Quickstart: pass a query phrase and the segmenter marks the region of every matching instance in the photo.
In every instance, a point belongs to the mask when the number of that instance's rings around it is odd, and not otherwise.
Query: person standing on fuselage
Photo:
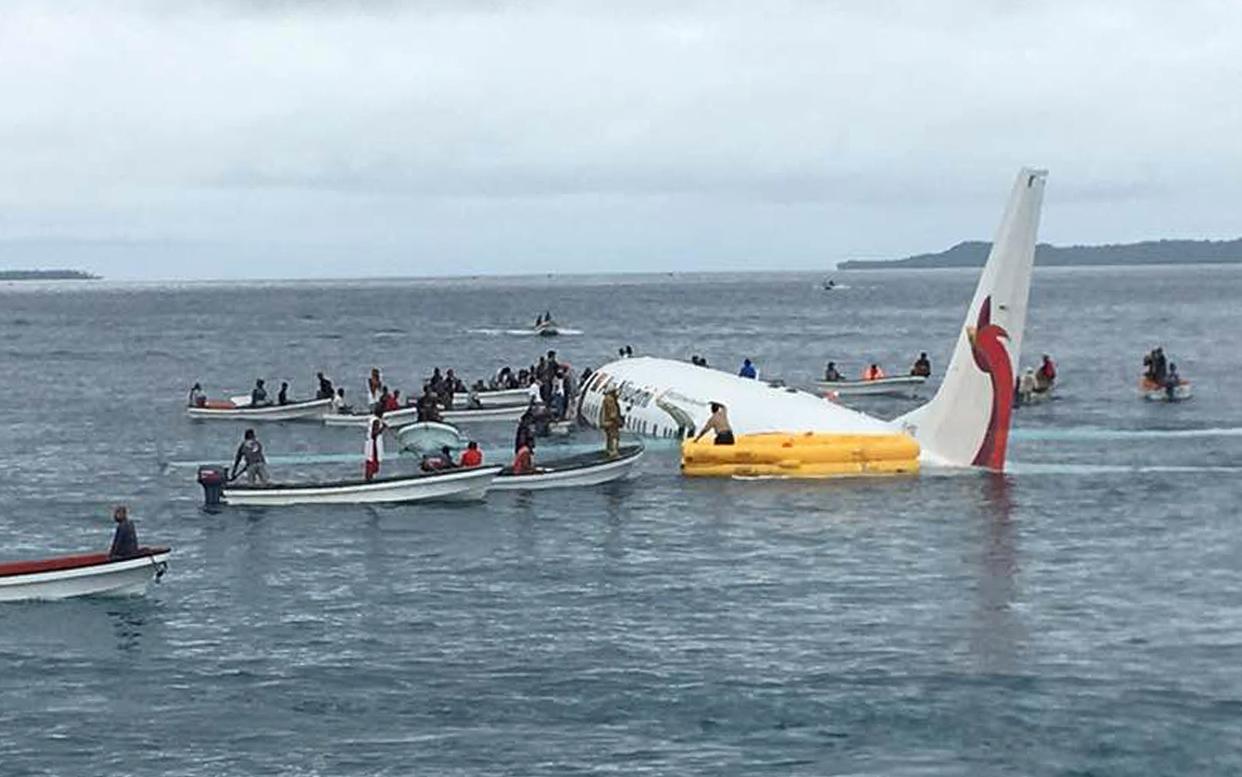
[[[604,431],[606,439],[606,452],[609,457],[617,457],[619,453],[619,441],[620,431],[624,423],[624,419],[622,415],[618,397],[618,390],[614,387],[610,387],[606,392],[601,403],[600,416],[600,427]]]

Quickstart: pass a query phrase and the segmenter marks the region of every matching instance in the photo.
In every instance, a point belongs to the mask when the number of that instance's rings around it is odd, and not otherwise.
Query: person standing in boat
[[[364,447],[364,479],[369,482],[378,474],[383,458],[383,434],[388,428],[382,418],[384,410],[377,405],[368,421],[366,439]]]
[[[926,352],[922,352],[911,368],[910,375],[914,376],[927,378],[931,376],[931,364]]]
[[[624,418],[621,412],[617,389],[615,386],[607,389],[601,403],[600,414],[600,427],[604,431],[606,439],[606,452],[609,457],[617,457],[619,453],[619,443],[620,431],[624,423]]]
[[[262,407],[270,405],[270,401],[265,388],[265,383],[263,379],[258,379],[254,388],[251,393],[251,406],[256,407]]]
[[[834,361],[829,361],[826,366],[825,374],[824,378],[825,382],[841,382],[845,380],[844,376],[839,371],[836,366]]]
[[[383,387],[381,374],[379,368],[372,368],[367,382],[368,396],[368,405],[374,407],[380,400]]]
[[[439,411],[439,406],[437,398],[429,382],[424,387],[424,393],[417,401],[416,405],[417,413],[418,422],[440,422],[442,417]]]
[[[1175,399],[1175,391],[1182,382],[1175,363],[1169,363],[1165,377],[1164,388],[1168,399],[1171,400]]]
[[[189,393],[188,400],[189,407],[204,407],[207,400],[200,383],[196,382],[192,387]]]
[[[139,555],[139,547],[135,524],[128,516],[128,511],[126,505],[119,505],[114,508],[113,517],[116,527],[108,555],[109,560],[119,560],[133,558]]]
[[[277,403],[282,406],[289,404],[288,391],[290,385],[286,382],[282,382],[281,387],[278,393]]]
[[[714,445],[735,445],[734,435],[728,419],[726,407],[722,403],[710,402],[711,415],[703,428],[695,438],[696,443],[710,431],[714,432]]]
[[[742,366],[738,373],[740,377],[752,379],[758,379],[758,371],[756,367],[748,357],[743,362]]]
[[[258,483],[264,485],[269,484],[269,479],[262,445],[256,436],[254,429],[247,429],[244,433],[243,441],[238,447],[232,467],[230,480],[236,479],[241,473],[237,468],[244,458],[245,464],[243,471],[247,474],[248,482],[252,484]]]

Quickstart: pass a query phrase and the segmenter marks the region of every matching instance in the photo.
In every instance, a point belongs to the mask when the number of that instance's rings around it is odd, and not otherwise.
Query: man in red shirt
[[[461,455],[460,462],[460,467],[477,467],[483,464],[483,455],[475,441],[469,441],[467,448]]]

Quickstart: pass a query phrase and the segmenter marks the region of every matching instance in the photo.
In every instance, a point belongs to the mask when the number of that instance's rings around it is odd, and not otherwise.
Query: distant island
[[[1041,266],[1081,266],[1187,264],[1225,264],[1242,262],[1242,238],[1222,241],[1200,240],[1165,240],[1091,246],[1059,246],[1043,243],[1036,245],[1036,263]],[[992,243],[983,241],[968,241],[959,243],[943,252],[917,255],[895,260],[852,260],[839,263],[838,269],[911,269],[965,267],[983,267]]]
[[[62,280],[99,280],[100,276],[76,270],[0,270],[0,281]]]

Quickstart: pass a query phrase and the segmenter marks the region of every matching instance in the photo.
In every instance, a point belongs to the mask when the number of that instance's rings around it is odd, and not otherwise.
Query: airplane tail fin
[[[895,421],[916,438],[932,461],[952,466],[974,466],[1003,471],[1030,287],[1046,171],[1024,168],[1019,173],[942,383],[933,400]]]

